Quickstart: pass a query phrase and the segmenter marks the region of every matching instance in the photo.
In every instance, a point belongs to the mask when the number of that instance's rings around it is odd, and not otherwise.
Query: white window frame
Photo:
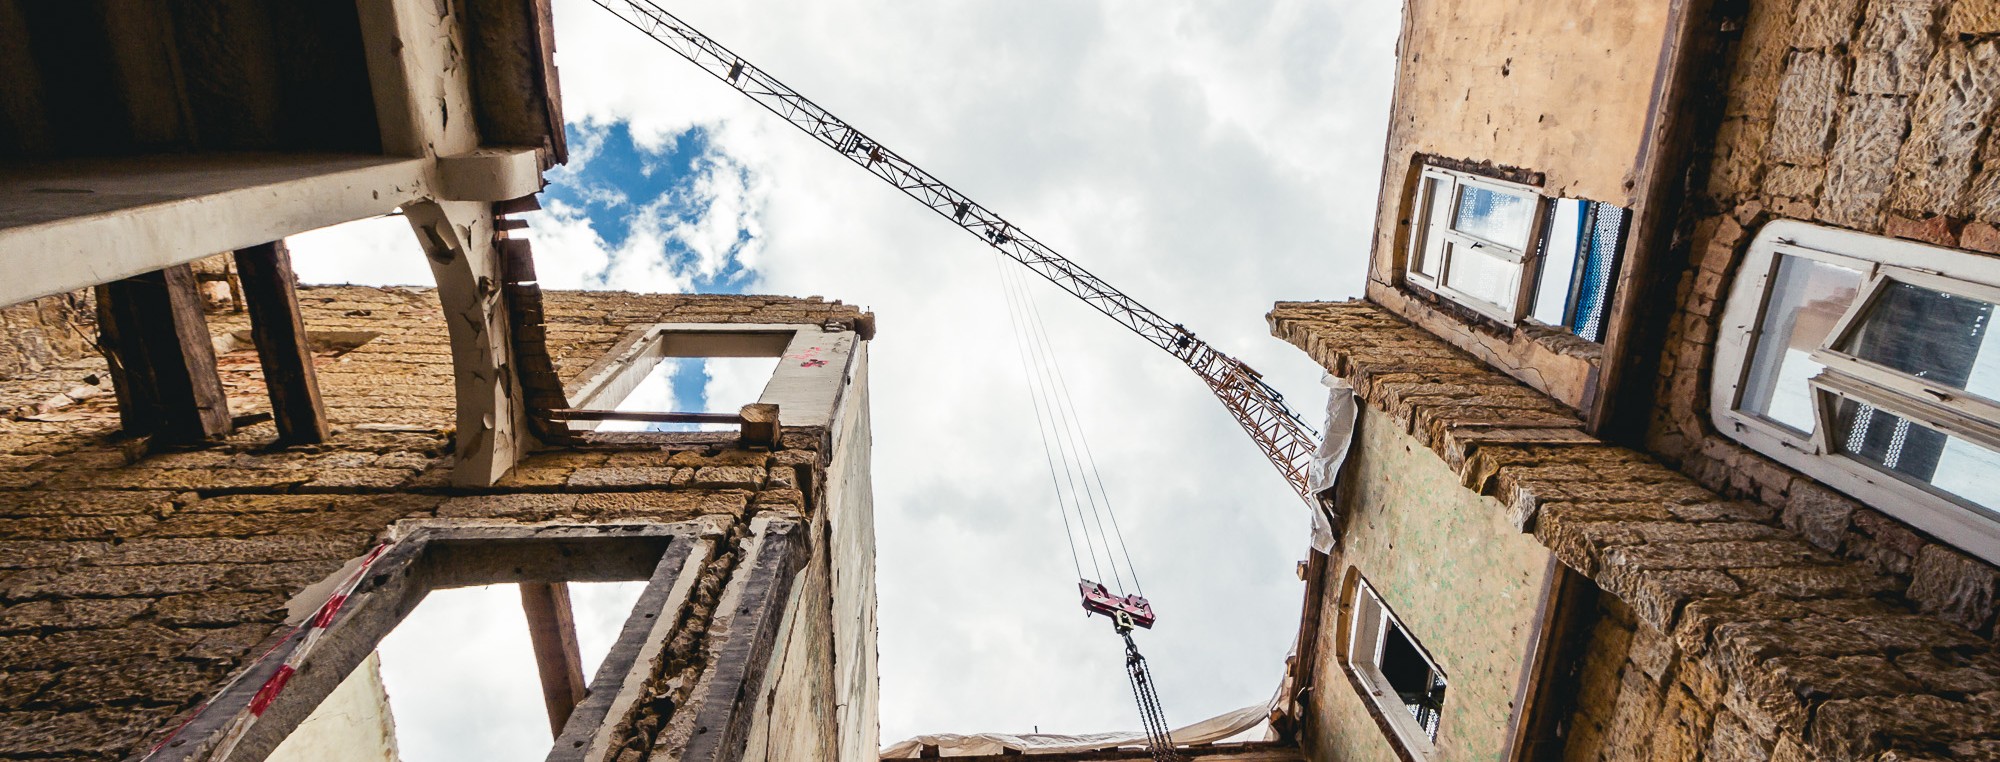
[[[1535,187],[1428,165],[1423,167],[1415,195],[1405,270],[1406,280],[1429,289],[1481,314],[1511,326],[1519,324],[1532,309],[1539,266],[1536,259],[1546,223],[1548,199]],[[1518,249],[1453,229],[1451,216],[1456,214],[1458,190],[1467,186],[1529,199],[1535,206],[1524,247]],[[1452,288],[1448,283],[1453,251],[1460,246],[1479,249],[1511,263],[1517,271],[1517,291],[1512,309],[1506,308]],[[1416,269],[1426,244],[1432,236],[1442,237],[1435,278]],[[1451,193],[1452,201],[1447,207],[1447,219],[1433,219],[1434,193]],[[1430,180],[1440,181],[1435,192],[1430,187]]]
[[[664,358],[776,357],[780,359],[756,402],[779,405],[780,424],[785,427],[830,425],[860,340],[854,331],[839,327],[805,324],[662,323],[635,326],[608,352],[581,375],[581,383],[568,393],[574,407],[579,409],[610,408],[630,394]],[[600,424],[594,420],[571,422],[571,429],[594,430]]]
[[[1424,759],[1436,758],[1436,743],[1402,702],[1394,687],[1382,672],[1379,663],[1389,623],[1393,622],[1406,634],[1411,632],[1394,614],[1365,580],[1356,575],[1350,593],[1344,664],[1361,684],[1366,700],[1372,701],[1379,714],[1385,717],[1400,744],[1414,755]],[[1451,681],[1425,647],[1412,636],[1409,640],[1429,667],[1449,686]],[[1439,733],[1445,732],[1440,708]]]
[[[1741,264],[1722,313],[1710,393],[1710,420],[1725,435],[1894,517],[1987,560],[2000,562],[2000,523],[1954,497],[1886,471],[1837,450],[1830,425],[1838,398],[1847,397],[1977,444],[2000,449],[2000,402],[1918,379],[1834,349],[1857,328],[1858,320],[1891,282],[1898,281],[2000,304],[2000,260],[1968,252],[1780,219],[1761,228]],[[1863,273],[1860,292],[1811,358],[1827,367],[1810,381],[1816,429],[1807,436],[1751,413],[1738,410],[1781,254],[1839,265]]]

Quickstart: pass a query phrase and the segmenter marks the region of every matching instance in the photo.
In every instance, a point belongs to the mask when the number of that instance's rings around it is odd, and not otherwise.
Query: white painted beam
[[[296,233],[391,212],[403,204],[429,194],[429,161],[371,156],[266,154],[168,156],[58,162],[0,169],[0,273],[0,306],[71,291],[278,239]]]

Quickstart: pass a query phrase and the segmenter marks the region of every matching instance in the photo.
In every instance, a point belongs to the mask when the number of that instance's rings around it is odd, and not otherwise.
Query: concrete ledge
[[[1864,563],[1828,554],[1778,522],[1774,508],[1724,499],[1641,453],[1608,445],[1580,432],[1575,416],[1418,327],[1370,303],[1279,303],[1268,317],[1274,333],[1304,350],[1458,471],[1466,488],[1499,499],[1517,528],[1533,533],[1558,559],[1628,606],[1642,629],[1667,635],[1674,671],[1661,670],[1702,716],[1732,716],[1768,750],[1794,743],[1826,759],[1868,758],[1884,752],[1972,748],[2000,737],[2000,654],[1991,640],[1942,618],[1916,614],[1899,581]]]
[[[326,154],[232,154],[148,157],[47,163],[0,171],[0,265],[9,275],[0,285],[0,306],[62,293],[335,224],[387,213],[426,193],[427,160]]]

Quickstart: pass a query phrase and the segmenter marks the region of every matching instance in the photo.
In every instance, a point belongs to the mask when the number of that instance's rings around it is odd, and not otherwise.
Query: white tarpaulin
[[[1334,486],[1339,472],[1349,452],[1353,436],[1357,409],[1353,387],[1345,380],[1326,373],[1321,381],[1329,390],[1326,422],[1323,439],[1308,469],[1308,488],[1314,496]],[[1329,553],[1336,543],[1336,528],[1324,511],[1315,507],[1313,511],[1312,547],[1322,553]]]
[[[926,747],[935,747],[943,757],[997,755],[1012,751],[1027,754],[1046,754],[1095,751],[1123,747],[1144,747],[1148,741],[1142,731],[1074,735],[981,733],[969,735],[951,734],[932,734],[922,735],[885,747],[880,754],[882,759],[917,759]],[[1170,731],[1176,745],[1213,743],[1236,736],[1252,729],[1269,718],[1270,704],[1260,703]]]

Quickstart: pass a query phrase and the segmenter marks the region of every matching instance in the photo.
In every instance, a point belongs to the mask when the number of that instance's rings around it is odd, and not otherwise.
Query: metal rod
[[[583,409],[555,409],[548,412],[549,419],[557,421],[628,421],[670,423],[700,423],[743,424],[745,419],[739,414],[721,413],[652,412]]]

